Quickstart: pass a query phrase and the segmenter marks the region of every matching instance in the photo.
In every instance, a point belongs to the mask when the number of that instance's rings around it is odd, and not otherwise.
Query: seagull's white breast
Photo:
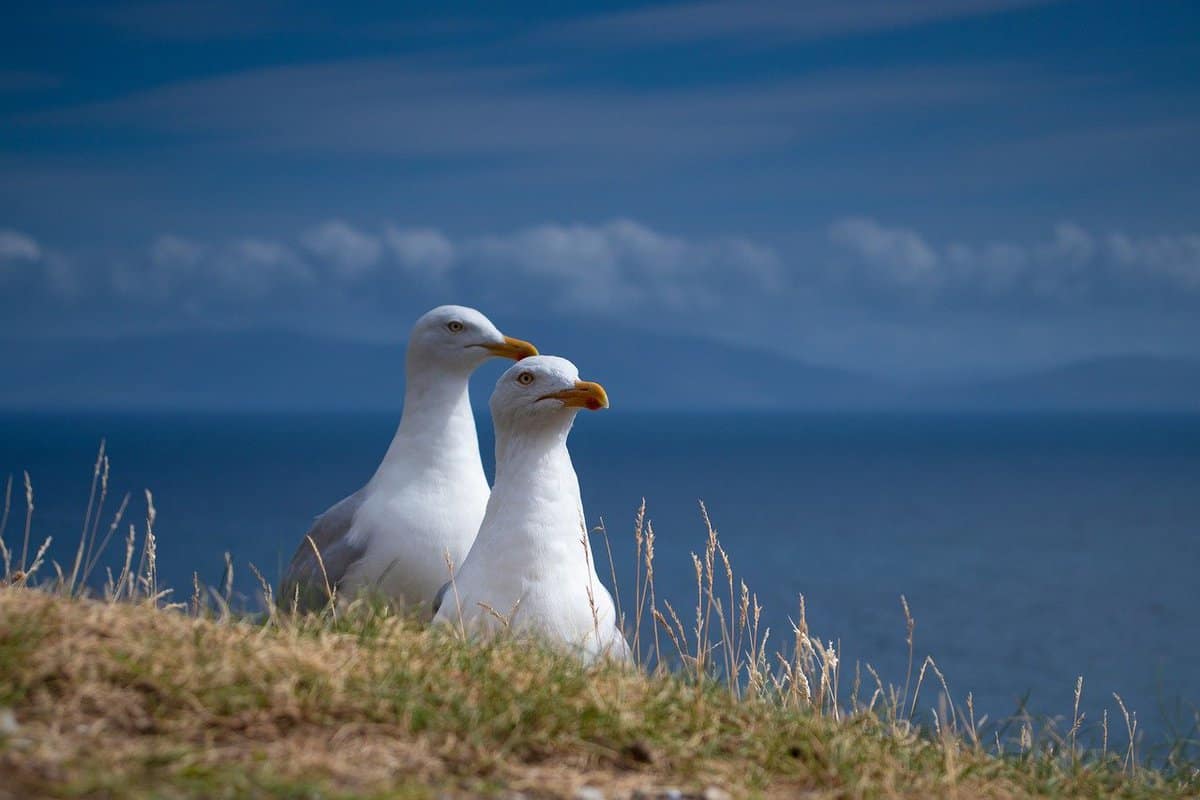
[[[618,629],[612,597],[600,582],[587,539],[577,477],[564,443],[545,453],[530,453],[510,443],[497,470],[497,479],[477,539],[437,614],[438,622],[458,624],[472,630],[495,630],[506,626],[514,632],[528,631],[579,648],[591,656],[610,650],[619,657],[628,649]]]

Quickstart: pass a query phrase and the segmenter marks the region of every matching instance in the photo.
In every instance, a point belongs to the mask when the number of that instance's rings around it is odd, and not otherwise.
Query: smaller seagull
[[[474,418],[469,399],[469,379],[475,369],[494,356],[518,360],[538,353],[531,343],[503,335],[483,314],[471,308],[449,305],[430,310],[417,321],[407,342],[405,403],[397,432],[381,464],[365,486],[317,517],[307,536],[300,543],[281,583],[279,605],[304,611],[321,609],[328,601],[331,589],[344,601],[369,592],[389,599],[402,608],[420,609],[426,614],[439,587],[447,580],[449,563],[459,566],[472,545],[487,504],[489,489],[481,462]]]
[[[469,632],[493,632],[506,627],[515,632],[530,632],[575,649],[589,662],[599,657],[630,660],[630,648],[618,627],[612,596],[598,579],[587,535],[579,485],[566,442],[579,409],[596,410],[609,407],[606,392],[599,384],[580,380],[577,368],[568,360],[551,356],[536,356],[513,366],[500,378],[490,401],[496,436],[496,473],[494,487],[475,543],[452,581],[444,586],[435,602],[435,623],[459,625]]]

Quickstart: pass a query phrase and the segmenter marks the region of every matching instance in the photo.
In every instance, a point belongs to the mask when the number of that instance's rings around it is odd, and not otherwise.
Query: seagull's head
[[[509,368],[500,378],[490,400],[490,407],[497,426],[557,425],[570,422],[580,409],[597,410],[609,407],[608,395],[600,384],[579,379],[578,368],[571,362],[561,357],[540,355],[525,359]]]
[[[443,368],[473,370],[489,358],[500,357],[516,360],[537,355],[537,350],[530,342],[506,336],[481,312],[464,306],[444,305],[433,309],[422,316],[415,324],[408,342],[408,359],[410,363],[435,364]]]

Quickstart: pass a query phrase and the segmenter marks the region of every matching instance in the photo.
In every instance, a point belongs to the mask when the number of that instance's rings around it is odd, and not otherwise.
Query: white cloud
[[[928,285],[937,281],[940,257],[916,231],[901,227],[886,227],[869,218],[847,218],[834,223],[830,229],[830,239],[859,256],[866,263],[878,270],[878,274],[895,283],[915,287]]]
[[[42,250],[37,241],[28,235],[12,229],[0,229],[0,262],[11,261],[33,262],[42,259]]]
[[[640,289],[626,281],[621,273],[615,242],[598,229],[583,225],[543,225],[506,235],[485,237],[474,245],[475,256],[482,262],[517,271],[524,277],[553,282],[560,288],[560,299],[567,305],[575,307],[608,307],[636,301]]]
[[[202,271],[209,249],[202,244],[176,235],[164,234],[156,238],[147,249],[149,264],[121,261],[113,265],[111,279],[113,287],[119,296],[130,299],[154,301],[163,301],[185,286],[187,281],[195,279],[198,272]]]
[[[437,274],[445,273],[453,266],[456,256],[456,247],[446,236],[436,229],[424,228],[400,228],[389,224],[384,230],[384,240],[395,257],[405,269],[418,273]]]
[[[248,238],[233,242],[218,253],[213,263],[216,275],[223,287],[234,290],[245,296],[264,296],[276,289],[298,285],[314,283],[317,277],[311,267],[286,245],[272,240]]]
[[[1065,222],[1030,240],[941,241],[914,228],[886,224],[868,217],[851,217],[830,224],[825,247],[813,242],[784,254],[764,242],[742,237],[673,235],[626,218],[602,223],[549,223],[488,234],[453,236],[439,229],[388,225],[374,231],[334,220],[287,238],[250,237],[206,243],[174,235],[159,236],[144,251],[119,257],[48,251],[22,233],[0,231],[1,263],[36,265],[22,273],[47,302],[94,303],[98,309],[135,301],[144,315],[188,313],[195,319],[306,321],[315,308],[351,320],[434,302],[459,301],[499,310],[514,304],[551,313],[580,312],[631,322],[648,315],[671,320],[683,333],[713,329],[746,330],[765,315],[788,319],[781,337],[795,337],[804,320],[831,309],[883,319],[902,319],[912,311],[1023,318],[1031,313],[1101,315],[1107,309],[1169,311],[1200,307],[1200,235],[1188,234],[1147,237],[1099,232]]]
[[[0,284],[10,279],[23,280],[32,279],[32,286],[40,284],[53,296],[62,301],[72,301],[78,297],[82,288],[81,276],[73,261],[61,253],[45,249],[33,237],[12,229],[0,229]]]
[[[379,262],[383,249],[379,238],[361,232],[342,221],[335,220],[326,222],[307,231],[301,237],[301,243],[309,252],[330,264],[338,276],[347,279],[358,279],[368,275]]]
[[[974,297],[976,301],[999,301],[1007,297],[1073,303],[1091,299],[1111,304],[1133,301],[1140,297],[1200,293],[1200,236],[1192,234],[1138,238],[1118,233],[1100,236],[1070,221],[1057,224],[1048,240],[1027,242],[997,241],[978,244],[955,242],[937,246],[912,228],[890,227],[865,217],[837,221],[829,228],[829,238],[843,256],[837,263],[852,275],[851,288],[887,289],[925,299]]]
[[[358,229],[334,220],[301,232],[293,241],[255,237],[208,243],[173,235],[160,235],[140,254],[97,261],[79,275],[116,299],[203,311],[261,306],[266,311],[279,312],[281,291],[295,304],[366,303],[381,307],[427,297],[510,299],[517,294],[552,309],[619,315],[645,309],[684,313],[705,312],[754,303],[766,293],[784,291],[786,278],[780,257],[770,246],[738,237],[693,238],[667,234],[632,220],[620,219],[600,224],[546,224],[487,235],[452,237],[437,229],[388,225],[378,232]],[[383,268],[386,256],[404,275]]]
[[[1038,255],[1042,261],[1051,261],[1068,266],[1080,266],[1088,263],[1096,254],[1096,242],[1090,233],[1078,225],[1068,222],[1062,222],[1055,226],[1053,239],[1048,243],[1038,246]]]
[[[185,271],[193,269],[200,264],[206,253],[206,248],[201,244],[188,239],[172,235],[162,235],[155,239],[150,248],[150,259],[154,265],[165,269]]]
[[[525,278],[544,281],[557,289],[557,298],[565,307],[609,311],[655,301],[675,310],[706,308],[741,295],[765,290],[779,282],[779,260],[772,249],[741,239],[690,240],[663,234],[630,220],[618,220],[601,225],[574,224],[570,225],[546,224],[504,235],[485,237],[468,245],[478,260],[514,269]]]
[[[190,307],[235,305],[244,301],[270,297],[276,290],[315,284],[318,273],[293,248],[282,242],[263,238],[249,237],[218,244],[207,244],[174,235],[161,235],[153,241],[142,259],[120,259],[111,263],[109,273],[111,287],[118,297],[149,303],[183,303]]]
[[[1137,238],[1120,233],[1116,233],[1107,237],[1104,244],[1115,263],[1124,272],[1135,275],[1153,275],[1188,290],[1200,291],[1200,235],[1164,236]]]
[[[1011,243],[993,242],[980,245],[972,245],[961,243],[949,243],[944,249],[946,262],[955,275],[971,274],[985,292],[993,295],[1013,290],[1017,282],[1030,266],[1030,255],[1025,247]]]

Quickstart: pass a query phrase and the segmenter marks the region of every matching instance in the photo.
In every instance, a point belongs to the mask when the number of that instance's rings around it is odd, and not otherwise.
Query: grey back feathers
[[[329,601],[329,590],[336,589],[352,565],[365,557],[366,543],[351,543],[347,538],[356,513],[364,501],[365,491],[361,489],[336,504],[316,518],[306,537],[302,540],[293,556],[282,581],[278,604],[289,611],[295,605],[297,612],[320,611]],[[313,544],[321,555],[318,560]]]

